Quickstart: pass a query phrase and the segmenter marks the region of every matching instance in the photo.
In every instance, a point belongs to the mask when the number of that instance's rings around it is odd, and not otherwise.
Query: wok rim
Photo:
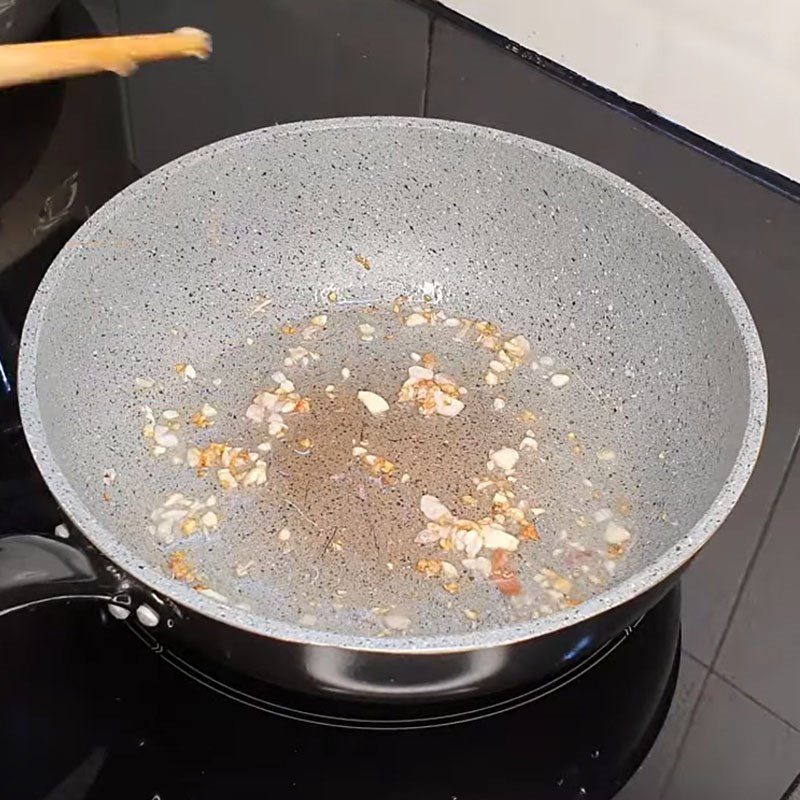
[[[85,222],[55,258],[39,286],[26,317],[19,351],[18,394],[24,432],[37,466],[64,513],[95,547],[136,581],[196,613],[255,635],[296,644],[326,646],[369,652],[431,654],[475,651],[539,638],[590,619],[622,605],[663,582],[700,551],[730,513],[740,497],[754,469],[763,440],[768,403],[766,362],[755,323],[738,287],[709,247],[680,219],[648,194],[608,170],[562,149],[517,134],[467,123],[427,118],[380,116],[335,118],[299,122],[253,130],[215,142],[181,156],[132,183],[108,201]],[[696,524],[659,557],[633,575],[570,610],[560,611],[532,621],[460,634],[386,637],[328,632],[276,620],[217,602],[170,578],[127,548],[92,514],[57,463],[47,441],[36,390],[36,372],[39,337],[50,299],[62,280],[68,281],[71,257],[78,245],[115,217],[117,212],[175,173],[217,152],[247,145],[250,140],[262,141],[342,128],[408,128],[480,138],[527,149],[600,179],[650,212],[680,237],[712,278],[735,321],[746,353],[749,379],[749,412],[740,448],[726,482]]]

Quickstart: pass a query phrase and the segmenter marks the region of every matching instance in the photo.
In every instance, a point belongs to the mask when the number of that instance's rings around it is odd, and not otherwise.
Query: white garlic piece
[[[452,515],[448,508],[435,496],[426,494],[421,497],[420,504],[420,509],[425,517],[433,522],[439,522],[442,520],[448,520],[452,519]]]
[[[413,327],[419,326],[427,324],[427,320],[426,317],[419,313],[413,313],[406,319],[405,324],[406,326]]]
[[[441,561],[441,570],[443,578],[447,580],[453,580],[457,578],[459,574],[458,570],[454,565],[447,561]]]
[[[628,541],[631,537],[630,531],[613,521],[608,523],[604,536],[606,543],[617,546],[621,545]]]
[[[517,538],[498,526],[489,524],[482,527],[483,546],[489,549],[498,549],[515,552],[520,544]]]
[[[505,471],[509,471],[514,468],[519,458],[519,453],[512,448],[504,447],[492,453],[490,457],[492,462],[499,468]]]
[[[217,477],[220,484],[223,489],[228,490],[235,488],[238,485],[230,470],[226,468],[222,468],[217,471]]]
[[[384,398],[374,392],[366,391],[359,391],[357,395],[358,399],[367,409],[372,415],[379,415],[384,413],[389,410],[389,404]]]

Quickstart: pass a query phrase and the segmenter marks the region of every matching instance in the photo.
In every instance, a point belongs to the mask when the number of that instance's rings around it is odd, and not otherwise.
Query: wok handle
[[[0,616],[39,603],[63,599],[80,598],[110,601],[113,593],[101,579],[100,574],[85,552],[61,539],[38,534],[20,534],[0,538]]]

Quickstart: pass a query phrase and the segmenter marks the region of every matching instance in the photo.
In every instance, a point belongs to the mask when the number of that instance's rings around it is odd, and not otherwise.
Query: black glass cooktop
[[[351,711],[335,704],[314,707],[314,722],[293,720],[296,699],[266,687],[241,687],[217,674],[212,681],[200,664],[152,649],[127,625],[84,603],[42,605],[0,619],[0,641],[15,644],[4,648],[0,702],[4,721],[0,734],[4,795],[19,800],[104,800],[109,797],[147,799],[243,797],[323,797],[335,792],[354,798],[444,798],[500,800],[507,798],[611,798],[635,771],[662,726],[674,692],[679,653],[678,594],[676,590],[584,672],[561,685],[537,691],[531,686],[485,705],[462,709],[456,723],[449,708],[431,708],[414,730],[386,723],[383,730],[353,728],[339,720]]]

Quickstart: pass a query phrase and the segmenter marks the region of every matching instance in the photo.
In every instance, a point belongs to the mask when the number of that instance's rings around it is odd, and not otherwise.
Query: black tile
[[[708,669],[688,654],[683,652],[678,680],[671,708],[664,725],[650,752],[637,772],[620,793],[616,796],[614,800],[658,800],[666,785],[691,718],[691,714],[698,700]]]
[[[469,121],[528,135],[576,153],[619,174],[657,198],[690,225],[720,257],[748,301],[762,337],[768,363],[771,399],[767,435],[759,464],[741,502],[686,575],[684,596],[686,648],[703,662],[710,663],[722,637],[745,572],[788,463],[800,423],[800,370],[795,369],[795,343],[800,335],[800,320],[796,311],[800,282],[797,255],[800,250],[800,204],[788,199],[583,92],[570,87],[503,49],[447,22],[437,21],[434,30],[428,103],[429,116]]]
[[[716,675],[711,674],[704,689],[674,772],[661,800],[747,800],[779,798],[797,772],[800,762],[800,734],[749,699]]]
[[[80,3],[89,15],[99,34],[104,35],[119,35],[120,31],[119,18],[117,10],[116,0],[80,0]]]
[[[144,66],[129,82],[131,119],[138,164],[145,172],[201,145],[240,132],[277,123],[313,118],[376,114],[419,115],[422,109],[428,48],[429,19],[425,11],[399,0],[136,0],[118,0],[123,33],[162,31],[188,25],[205,29],[213,36],[214,53],[207,62],[183,61]]]
[[[793,465],[773,516],[764,545],[757,558],[721,650],[716,669],[743,690],[800,730],[800,579],[800,525],[800,461],[796,459]]]

